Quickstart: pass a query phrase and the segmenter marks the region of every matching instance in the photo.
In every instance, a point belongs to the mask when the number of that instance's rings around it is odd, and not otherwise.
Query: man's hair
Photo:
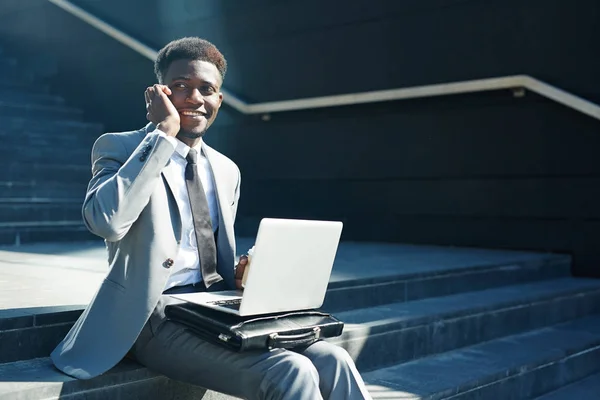
[[[224,57],[215,45],[204,39],[196,37],[185,37],[170,42],[159,51],[154,66],[154,70],[159,83],[163,83],[163,78],[168,68],[173,61],[184,59],[199,60],[208,62],[215,65],[221,76],[222,80],[224,80],[227,68],[227,63]]]

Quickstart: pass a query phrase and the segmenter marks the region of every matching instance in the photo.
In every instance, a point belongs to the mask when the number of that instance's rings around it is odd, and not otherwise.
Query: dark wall
[[[517,99],[508,90],[498,92],[274,114],[268,123],[255,116],[243,116],[225,106],[206,140],[238,162],[243,178],[238,232],[253,233],[260,217],[269,216],[342,219],[345,223],[344,238],[356,240],[378,240],[555,251],[573,253],[575,273],[600,277],[600,251],[597,246],[600,215],[600,164],[595,156],[600,145],[600,122],[530,93]],[[263,0],[241,2],[152,0],[120,2],[101,0],[76,0],[82,6],[156,49],[173,38],[185,35],[201,35],[219,45],[231,64],[225,87],[250,102],[285,99],[526,73],[600,102],[599,58],[595,49],[600,38],[597,1],[471,1],[431,0],[392,2],[355,0],[341,6],[318,1],[284,2]],[[51,80],[53,87],[113,130],[135,129],[144,122],[143,89],[154,80],[150,62],[43,0],[12,1],[0,11],[0,38],[20,45],[15,50],[41,49],[54,55],[46,64],[59,74]]]
[[[189,35],[199,35],[213,41],[224,53],[232,65],[226,84],[230,90],[251,102],[259,102],[427,84],[526,73],[582,95],[597,95],[600,57],[596,56],[600,27],[600,3],[595,0],[429,0],[356,0],[341,2],[314,0],[294,1],[254,0],[239,2],[224,2],[220,0],[73,0],[78,4],[157,49],[173,38]]]

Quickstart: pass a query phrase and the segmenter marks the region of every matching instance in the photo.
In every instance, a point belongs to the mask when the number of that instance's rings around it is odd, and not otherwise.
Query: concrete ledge
[[[391,304],[362,310],[342,312],[335,315],[347,324],[343,335],[331,341],[347,349],[361,371],[366,371],[472,345],[494,339],[580,318],[593,313],[600,313],[600,281],[578,281],[574,279],[562,279],[554,281],[500,288],[404,303]]]
[[[77,380],[61,373],[53,365],[48,357],[8,364],[0,365],[0,398],[5,398],[13,400],[45,400],[63,398],[87,400],[114,399],[156,399],[175,398],[183,400],[191,399],[209,399],[205,389],[179,383],[153,373],[136,363],[125,360],[105,374],[90,380]],[[213,399],[234,399],[228,396],[215,397],[213,392]]]
[[[4,227],[0,226],[0,245],[13,244],[20,245],[30,243],[46,242],[60,240],[67,242],[92,240],[98,238],[89,232],[82,222],[55,221],[33,221],[29,224],[18,223],[16,227]]]
[[[595,399],[600,397],[600,374],[595,374],[584,379],[557,390],[553,392],[537,398],[536,400],[578,400]]]
[[[40,119],[34,119],[17,116],[7,116],[2,119],[4,126],[2,131],[9,132],[15,129],[19,129],[32,131],[52,133],[53,137],[55,133],[61,135],[69,135],[73,140],[73,136],[77,133],[89,135],[92,137],[96,134],[102,133],[104,129],[103,125],[98,123],[72,120],[71,119],[63,120],[49,120],[45,121]],[[1,84],[0,86],[0,91],[4,89]],[[14,130],[13,135],[14,138]]]
[[[30,93],[14,90],[0,89],[0,99],[4,99],[9,100],[16,102],[23,103],[35,103],[43,105],[62,105],[66,103],[63,97],[53,95],[37,93]]]
[[[597,361],[600,356],[600,316],[593,316],[556,326],[492,341],[468,348],[442,354],[371,372],[364,375],[374,399],[400,398],[405,399],[427,399],[434,400],[448,398],[464,400],[483,399],[532,398],[578,380],[600,370],[600,365]]]

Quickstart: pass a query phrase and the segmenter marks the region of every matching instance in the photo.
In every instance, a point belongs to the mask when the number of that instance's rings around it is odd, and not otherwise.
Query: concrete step
[[[559,389],[555,391],[539,397],[535,400],[591,400],[600,398],[600,373],[598,373]]]
[[[567,278],[557,280],[423,300],[406,303],[398,303],[334,314],[347,324],[342,337],[331,340],[346,349],[357,361],[357,366],[362,370],[369,370],[436,353],[470,345],[484,341],[581,317],[600,310],[600,281]],[[35,310],[0,310],[0,363],[47,356],[70,328],[81,312],[83,307],[72,307],[65,309],[49,307]]]
[[[36,80],[34,74],[30,72],[25,71],[21,71],[12,67],[8,66],[0,66],[0,85],[8,85],[6,86],[16,85],[24,87],[29,87],[31,91],[36,90]],[[40,90],[46,90],[45,88]]]
[[[9,77],[4,78],[0,76],[0,91],[5,89],[10,90],[18,90],[29,93],[38,93],[49,94],[49,85],[41,83],[35,83],[26,81],[19,79],[12,79]]]
[[[50,119],[45,120],[34,118],[19,117],[10,115],[3,118],[3,122],[2,133],[4,136],[3,140],[10,140],[10,138],[18,139],[18,136],[15,136],[15,132],[24,132],[52,134],[59,138],[62,134],[65,138],[70,136],[72,140],[76,139],[80,134],[86,137],[97,137],[102,134],[104,129],[101,123],[87,122],[68,119],[58,119],[54,120]]]
[[[47,199],[66,198],[83,200],[85,196],[87,186],[87,182],[76,183],[66,182],[56,182],[34,181],[0,181],[0,202],[6,202],[15,199],[22,199],[18,201],[30,200],[34,201]]]
[[[57,221],[36,221],[0,222],[0,245],[20,245],[29,243],[50,242],[73,242],[95,240],[99,238],[88,232],[80,216],[77,220]]]
[[[346,324],[343,335],[333,341],[346,349],[355,359],[359,369],[365,371],[467,346],[501,337],[567,321],[600,312],[600,281],[587,279],[564,278],[556,280],[504,287],[403,303],[396,303],[334,314]]]
[[[90,157],[92,144],[74,143],[67,147],[62,146],[53,140],[51,136],[46,135],[45,137],[30,143],[4,143],[0,150],[0,165],[10,162],[17,161],[23,163],[50,160],[54,163],[62,162],[70,164],[91,165]]]
[[[0,101],[0,117],[8,116],[12,117],[33,118],[40,120],[70,120],[81,121],[83,113],[80,109],[70,108],[63,105],[51,105],[29,104],[18,103],[6,101]]]
[[[498,287],[570,276],[571,256],[559,254],[469,248],[341,241],[339,245],[323,308],[330,312],[337,312],[375,306],[395,302],[402,302]],[[254,244],[254,238],[238,237],[236,241],[239,254],[245,254]]]
[[[4,54],[2,50],[0,50],[0,66],[15,66],[19,65],[19,64],[18,60],[14,57]]]
[[[595,315],[555,326],[491,341],[474,346],[421,359],[369,372],[363,376],[374,399],[403,399],[435,400],[439,399],[468,400],[483,399],[487,400],[530,399],[569,384],[600,371],[600,316]]]
[[[49,358],[42,358],[8,364],[0,365],[0,399],[21,400],[44,400],[65,399],[74,400],[139,399],[150,400],[177,399],[181,400],[202,399],[208,400],[213,399],[233,399],[232,397],[221,395],[214,397],[204,389],[176,382],[151,372],[137,363],[125,360],[109,372],[91,380],[77,380],[64,375],[54,368]]]
[[[431,297],[442,296],[503,286],[568,276],[570,272],[571,257],[565,255],[450,247],[342,242],[338,250],[332,276],[323,308],[334,312],[395,302],[410,301]],[[237,247],[243,252],[251,243],[242,243]]]
[[[50,163],[40,162],[22,162],[13,160],[7,164],[3,162],[0,164],[4,170],[4,174],[3,179],[10,181],[26,181],[31,180],[51,182],[60,182],[87,183],[91,177],[91,168],[89,163],[76,165]]]
[[[19,65],[16,59],[12,58],[2,58],[0,61],[0,74],[4,79],[8,79],[31,84],[35,82],[35,75],[30,69],[25,66]]]
[[[559,372],[551,369],[555,363],[568,363],[568,373],[561,373],[560,385],[600,369],[600,365],[594,362],[600,354],[600,317],[595,316],[560,325],[502,339],[493,340],[476,346],[417,360],[407,363],[363,373],[374,399],[400,398],[405,399],[434,399],[451,398],[450,394],[460,394],[456,399],[483,398],[487,400],[513,398],[529,399],[533,395],[540,394],[557,387],[552,381]],[[7,379],[0,380],[0,398],[23,399],[29,400],[55,398],[69,394],[75,399],[88,399],[91,392],[99,392],[106,398],[115,398],[122,393],[146,393],[148,399],[159,399],[171,396],[170,391],[181,390],[182,399],[191,398],[191,387],[184,385],[174,389],[164,377],[159,386],[167,391],[152,395],[158,377],[137,364],[125,360],[105,375],[88,381],[76,381],[56,371],[47,358],[0,363],[0,376]],[[13,318],[4,318],[1,326],[5,329],[30,324],[59,323],[46,315],[18,315],[13,311]],[[523,384],[525,378],[528,382],[534,379],[538,369],[544,369],[544,388]],[[78,311],[73,309],[54,314],[75,318]],[[206,398],[221,399],[232,398],[211,391]],[[518,392],[519,396],[513,396],[517,386],[526,393]],[[496,388],[490,392],[487,385],[492,385]],[[482,390],[486,395],[477,398]],[[507,394],[497,394],[497,389]],[[586,352],[594,351],[591,357]],[[193,393],[201,396],[204,392]]]
[[[41,199],[21,201],[16,199],[13,199],[18,201],[0,201],[0,220],[4,225],[8,225],[12,222],[41,221],[49,222],[50,221],[68,221],[81,220],[81,210],[83,201],[83,197],[76,199],[65,198],[61,199]]]
[[[0,131],[0,140],[3,144],[3,148],[14,149],[19,155],[23,153],[23,149],[34,147],[38,148],[42,151],[55,151],[59,149],[64,153],[68,153],[75,152],[79,154],[87,154],[87,160],[89,163],[92,146],[94,142],[100,134],[95,132],[83,133],[76,129],[72,131],[69,127],[62,130],[53,129],[50,127],[40,127],[36,130],[17,128],[13,132],[8,132],[4,130]]]
[[[44,105],[50,105],[55,106],[64,105],[65,101],[62,97],[48,94],[38,93],[30,93],[17,90],[12,90],[8,88],[0,88],[0,101],[4,103],[7,102],[12,102],[22,104],[31,104],[29,103]]]

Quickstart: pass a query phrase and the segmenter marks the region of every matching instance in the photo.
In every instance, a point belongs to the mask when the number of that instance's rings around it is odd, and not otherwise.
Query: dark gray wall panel
[[[271,212],[291,216],[299,209],[318,210],[325,215],[352,215],[356,213],[376,213],[391,209],[396,215],[411,215],[451,217],[495,217],[544,219],[589,218],[600,219],[600,178],[527,178],[523,179],[467,179],[397,180],[296,180],[286,179],[277,181],[269,180],[248,182],[252,189],[245,191],[242,207],[246,214],[260,215]]]
[[[165,0],[139,0],[124,2],[114,0],[74,0],[79,4],[97,13],[152,46],[160,47],[171,39],[185,35],[197,35],[208,38],[220,47],[231,63],[231,73],[227,80],[228,87],[236,94],[251,101],[263,101],[380,89],[522,73],[531,74],[581,94],[595,97],[599,95],[597,71],[600,67],[600,57],[596,56],[596,44],[600,36],[600,3],[593,0],[578,1],[576,6],[568,0],[533,0],[525,2],[517,0],[423,0],[419,1],[357,0],[342,3],[313,0],[298,2],[257,1],[237,3],[234,8],[217,1]]]
[[[208,137],[228,150],[251,179],[356,179],[501,177],[514,176],[562,176],[600,174],[600,166],[596,156],[600,143],[600,122],[533,95],[525,99],[513,99],[508,91],[496,94],[441,98],[424,101],[407,101],[375,105],[348,107],[317,112],[298,112],[291,116],[275,115],[269,123],[260,122],[214,129]],[[248,149],[254,149],[251,157],[244,156]]]

